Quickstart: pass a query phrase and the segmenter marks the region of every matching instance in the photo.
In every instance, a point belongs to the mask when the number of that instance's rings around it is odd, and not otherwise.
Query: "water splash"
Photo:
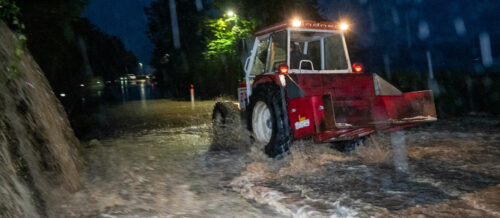
[[[391,132],[391,143],[393,146],[393,153],[394,165],[397,172],[408,174],[409,173],[408,166],[408,162],[407,151],[405,141],[405,133],[406,132],[402,131]]]

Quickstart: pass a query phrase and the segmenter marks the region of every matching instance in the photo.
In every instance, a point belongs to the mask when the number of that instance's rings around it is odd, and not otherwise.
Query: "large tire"
[[[249,137],[241,121],[241,115],[236,105],[231,102],[217,102],[214,107],[212,115],[212,131],[213,129],[211,150],[232,150],[244,148],[247,143]]]
[[[253,92],[250,98],[250,103],[247,109],[247,125],[257,143],[261,143],[265,145],[264,150],[267,155],[273,158],[288,154],[292,138],[289,128],[289,122],[286,111],[283,107],[280,90],[276,85],[269,83],[267,84],[259,85]]]

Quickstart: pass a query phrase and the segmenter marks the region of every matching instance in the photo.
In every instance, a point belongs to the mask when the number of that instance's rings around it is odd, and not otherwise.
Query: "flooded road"
[[[208,152],[210,144],[209,125],[201,125],[190,127],[150,131],[146,134],[132,134],[116,138],[90,142],[92,148],[86,153],[88,169],[84,179],[85,189],[68,199],[64,199],[61,203],[61,217],[73,216],[78,217],[231,217],[276,217],[280,215],[264,205],[253,204],[231,189],[229,183],[233,177],[238,176],[244,162],[245,156],[241,154],[215,153]]]
[[[448,120],[405,131],[408,167],[407,173],[397,173],[392,160],[391,135],[378,135],[350,154],[343,153],[331,148],[330,144],[314,144],[308,140],[293,143],[290,155],[281,160],[268,159],[259,149],[259,145],[252,145],[243,151],[231,152],[210,151],[211,137],[211,126],[208,119],[203,125],[199,118],[195,125],[176,127],[161,127],[135,132],[126,132],[120,135],[88,142],[84,153],[86,168],[82,181],[85,188],[71,196],[62,198],[56,213],[63,217],[500,217],[500,140],[498,119],[468,118],[458,121]],[[209,107],[202,113],[210,113]]]

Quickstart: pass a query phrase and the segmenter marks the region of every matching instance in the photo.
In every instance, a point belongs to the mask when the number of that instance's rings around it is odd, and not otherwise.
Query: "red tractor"
[[[376,132],[391,132],[414,126],[420,123],[436,121],[437,119],[432,91],[428,90],[404,93],[374,73],[365,73],[359,64],[351,64],[343,33],[349,28],[347,24],[294,20],[273,25],[256,32],[254,46],[244,65],[245,83],[240,83],[238,91],[239,107],[221,101],[216,104],[213,115],[214,123],[214,132],[219,132],[228,126],[240,111],[247,123],[247,127],[255,141],[265,144],[265,153],[272,158],[288,152],[289,146],[293,140],[313,138],[316,143],[355,140]]]

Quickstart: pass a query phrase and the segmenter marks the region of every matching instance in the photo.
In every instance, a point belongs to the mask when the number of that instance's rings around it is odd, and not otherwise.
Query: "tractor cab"
[[[240,106],[245,109],[247,101],[243,98],[251,96],[251,85],[256,76],[274,74],[280,70],[280,67],[286,66],[288,74],[316,74],[349,73],[353,72],[346,45],[344,35],[344,31],[348,30],[348,25],[343,23],[339,24],[330,22],[321,22],[292,20],[294,21],[281,23],[267,27],[255,33],[255,39],[253,48],[250,55],[246,60],[244,69],[246,73],[246,86],[244,87],[240,83]],[[359,73],[362,68],[357,68]],[[244,89],[245,93],[241,93]]]
[[[262,74],[276,72],[279,66],[285,64],[289,67],[291,73],[352,73],[344,36],[342,31],[336,29],[336,25],[329,23],[314,23],[311,21],[294,21],[291,27],[284,23],[266,28],[256,33],[256,38],[254,48],[255,52],[248,59],[248,63],[245,70],[249,72],[250,77]],[[274,28],[279,28],[271,33]]]

